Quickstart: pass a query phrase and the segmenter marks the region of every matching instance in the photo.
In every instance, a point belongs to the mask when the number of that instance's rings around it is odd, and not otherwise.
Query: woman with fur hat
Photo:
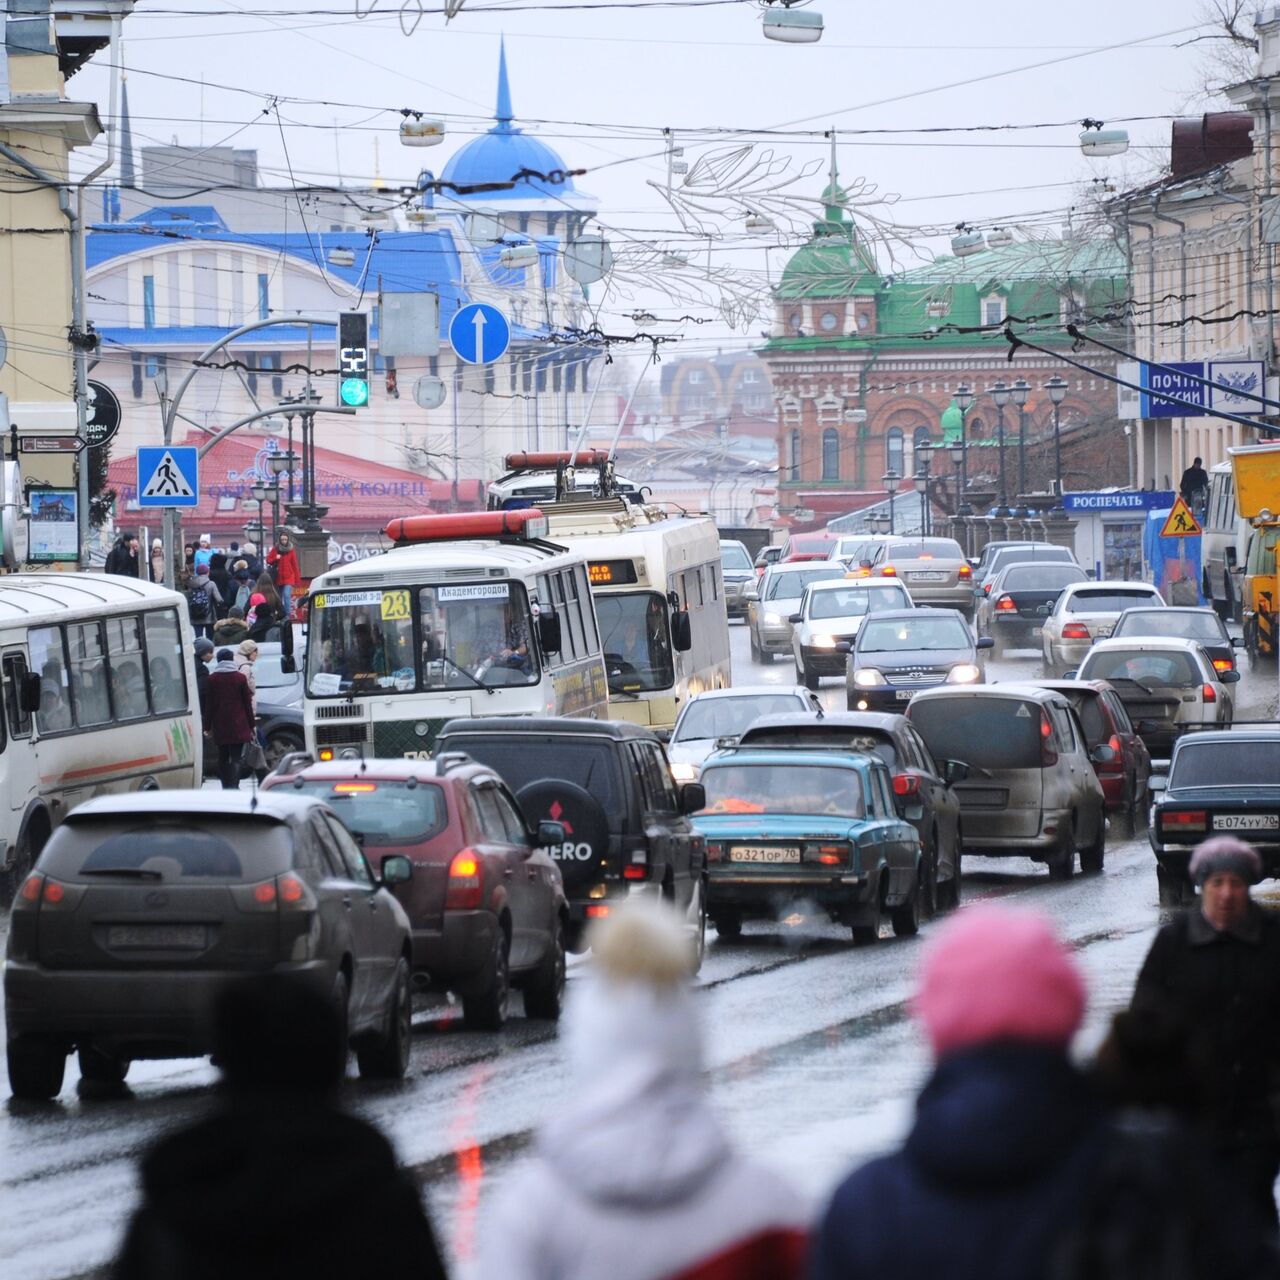
[[[1223,1162],[1271,1223],[1276,1224],[1275,1181],[1280,1169],[1280,1138],[1275,1109],[1280,1102],[1280,920],[1254,903],[1248,889],[1261,878],[1261,860],[1252,846],[1232,836],[1216,836],[1202,843],[1192,856],[1188,871],[1200,890],[1198,904],[1161,928],[1141,969],[1132,1002],[1134,1010],[1149,1008],[1176,1016],[1201,1049],[1210,1073],[1208,1084],[1210,1137]]]
[[[790,1280],[801,1275],[807,1213],[796,1194],[780,1177],[735,1153],[706,1096],[699,1024],[690,987],[692,948],[683,924],[672,911],[635,899],[591,932],[593,970],[575,986],[566,1008],[566,1049],[572,1081],[564,1108],[539,1133],[533,1158],[513,1176],[494,1208],[482,1243],[479,1280],[673,1280],[726,1276]]]

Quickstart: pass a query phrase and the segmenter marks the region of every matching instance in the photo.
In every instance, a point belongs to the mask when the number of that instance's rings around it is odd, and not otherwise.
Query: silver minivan
[[[1067,879],[1073,874],[1078,851],[1082,871],[1100,872],[1104,866],[1106,830],[1105,802],[1076,713],[1066,696],[1028,683],[929,689],[915,695],[905,712],[936,758],[960,760],[969,766],[968,778],[953,784],[960,802],[964,852],[992,856],[1022,856],[1047,864],[1052,879]],[[1104,744],[1094,754],[1112,751]]]

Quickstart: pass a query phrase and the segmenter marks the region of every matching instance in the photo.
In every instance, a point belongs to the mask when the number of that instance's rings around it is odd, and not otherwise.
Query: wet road
[[[817,1204],[845,1169],[896,1142],[909,1122],[913,1097],[928,1068],[926,1053],[908,1018],[908,1003],[922,942],[936,926],[926,923],[919,939],[883,938],[875,948],[853,950],[846,930],[798,913],[774,925],[751,925],[736,943],[711,942],[699,982],[711,1094],[740,1146],[790,1176]],[[533,1128],[571,1102],[571,1090],[554,1030],[516,1015],[499,1036],[462,1031],[446,1005],[418,1010],[410,1077],[399,1085],[370,1087],[352,1077],[347,1086],[347,1103],[388,1132],[402,1159],[422,1181],[437,1226],[464,1277],[495,1191],[524,1155]],[[79,1091],[72,1060],[63,1094],[53,1106],[16,1104],[0,1084],[0,1177],[5,1211],[0,1216],[0,1271],[7,1280],[40,1280],[92,1274],[110,1257],[135,1198],[135,1158],[157,1135],[202,1113],[214,1074],[205,1062],[136,1064],[125,1097],[95,1098]],[[1110,840],[1105,874],[1051,885],[1043,866],[1020,860],[965,859],[965,898],[1008,897],[1045,909],[1076,948],[1090,981],[1090,1014],[1079,1048],[1086,1053],[1099,1039],[1111,1014],[1125,1003],[1158,918],[1151,850],[1142,836]],[[1276,671],[1248,672],[1237,689],[1237,719],[1274,715]],[[789,684],[795,677],[791,665],[751,666],[744,627],[733,627],[735,683]],[[988,679],[1035,678],[1039,657],[1027,651],[989,665]],[[821,696],[833,710],[844,705],[843,683],[829,680]]]

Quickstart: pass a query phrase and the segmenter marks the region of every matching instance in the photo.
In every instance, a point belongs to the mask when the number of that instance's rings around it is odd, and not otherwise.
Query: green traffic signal
[[[369,382],[365,379],[352,377],[344,379],[340,386],[340,400],[346,406],[357,407],[363,406],[369,402]]]

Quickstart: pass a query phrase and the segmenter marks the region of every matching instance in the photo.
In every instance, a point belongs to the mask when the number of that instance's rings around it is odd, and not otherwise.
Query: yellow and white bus
[[[80,802],[106,793],[200,786],[201,728],[191,626],[185,599],[169,589],[133,578],[87,573],[34,573],[0,576],[0,764],[1,892],[7,900],[20,884],[55,826]]]
[[[409,517],[392,521],[385,530],[396,548],[360,562],[335,567],[312,581],[303,712],[307,750],[319,760],[347,757],[428,757],[439,729],[451,718],[478,716],[563,715],[605,718],[608,698],[600,637],[590,596],[585,555],[546,541],[546,519],[537,508],[516,511]]]
[[[729,636],[718,530],[709,518],[672,516],[657,506],[632,505],[618,497],[580,503],[561,503],[547,509],[551,539],[587,556],[609,685],[609,717],[669,730],[686,701],[698,693],[731,685]]]

